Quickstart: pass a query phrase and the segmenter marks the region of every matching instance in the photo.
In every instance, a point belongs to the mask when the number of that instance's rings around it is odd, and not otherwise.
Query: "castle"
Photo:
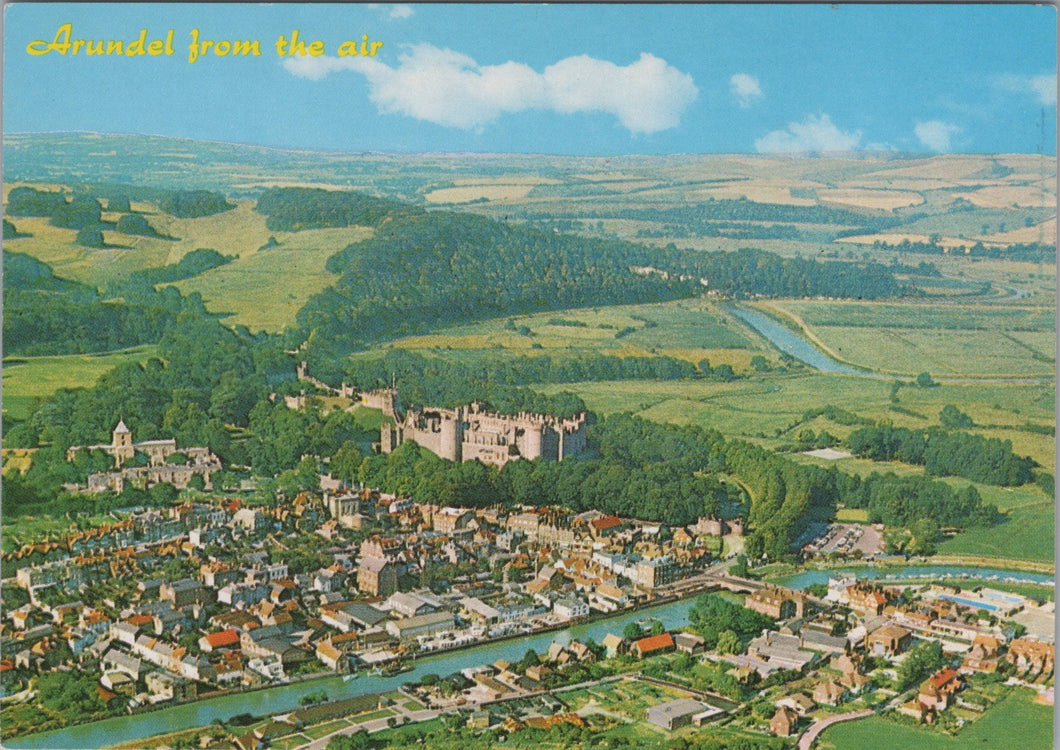
[[[485,411],[480,403],[449,409],[428,407],[411,409],[401,418],[398,410],[396,389],[386,389],[365,395],[365,402],[370,401],[392,419],[383,421],[380,430],[380,452],[390,453],[404,442],[411,441],[444,459],[457,462],[478,460],[487,464],[502,466],[511,460],[540,458],[559,461],[582,452],[586,446],[585,433],[586,415],[582,413],[573,418],[564,419],[542,414],[524,412],[514,416]]]

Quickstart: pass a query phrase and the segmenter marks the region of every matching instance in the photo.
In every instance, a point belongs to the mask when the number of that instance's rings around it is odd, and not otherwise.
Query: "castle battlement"
[[[533,460],[539,458],[561,461],[584,450],[586,414],[582,413],[573,418],[561,418],[550,415],[530,412],[508,415],[489,411],[478,401],[455,409],[427,407],[409,409],[402,420],[395,414],[392,422],[385,421],[381,427],[380,451],[389,453],[405,441],[411,441],[447,460],[458,461],[480,460],[484,463],[501,466],[509,461],[520,459]],[[396,390],[387,395],[396,401]]]

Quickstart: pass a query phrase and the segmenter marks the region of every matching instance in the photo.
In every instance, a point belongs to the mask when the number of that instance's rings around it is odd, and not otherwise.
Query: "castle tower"
[[[461,445],[463,440],[463,423],[460,412],[458,410],[455,415],[443,414],[440,425],[440,444],[439,457],[456,462],[460,462],[462,457]]]
[[[115,459],[117,467],[120,467],[124,462],[133,458],[135,450],[133,444],[131,432],[125,424],[123,420],[120,419],[112,434],[111,454]]]

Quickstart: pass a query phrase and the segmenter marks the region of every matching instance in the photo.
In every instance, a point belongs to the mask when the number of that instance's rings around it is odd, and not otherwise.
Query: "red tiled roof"
[[[931,682],[936,688],[940,688],[945,685],[957,676],[957,672],[951,668],[945,668],[937,672],[930,677]]]
[[[594,519],[591,522],[592,526],[598,531],[600,531],[620,526],[622,523],[621,519],[617,516],[612,515]]]
[[[213,648],[217,648],[232,645],[237,645],[240,641],[240,635],[235,629],[228,629],[216,633],[208,634],[206,638],[207,643]]]
[[[130,616],[126,621],[127,623],[136,626],[144,625],[153,622],[153,616],[144,614]]]
[[[675,644],[672,637],[668,632],[660,635],[646,637],[638,640],[635,644],[635,648],[642,653],[658,650],[665,648],[671,647]]]

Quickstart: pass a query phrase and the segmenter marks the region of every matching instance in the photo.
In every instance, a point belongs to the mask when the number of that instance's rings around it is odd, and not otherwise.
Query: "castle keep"
[[[585,450],[585,413],[580,414],[573,418],[563,419],[547,415],[524,412],[514,416],[488,412],[478,403],[451,409],[427,407],[410,409],[402,419],[395,407],[396,393],[391,389],[387,394],[392,399],[383,412],[393,416],[393,421],[385,420],[381,426],[380,451],[388,454],[406,441],[411,441],[444,459],[457,462],[477,460],[501,467],[509,461],[519,459],[533,460],[539,458],[560,461]]]

